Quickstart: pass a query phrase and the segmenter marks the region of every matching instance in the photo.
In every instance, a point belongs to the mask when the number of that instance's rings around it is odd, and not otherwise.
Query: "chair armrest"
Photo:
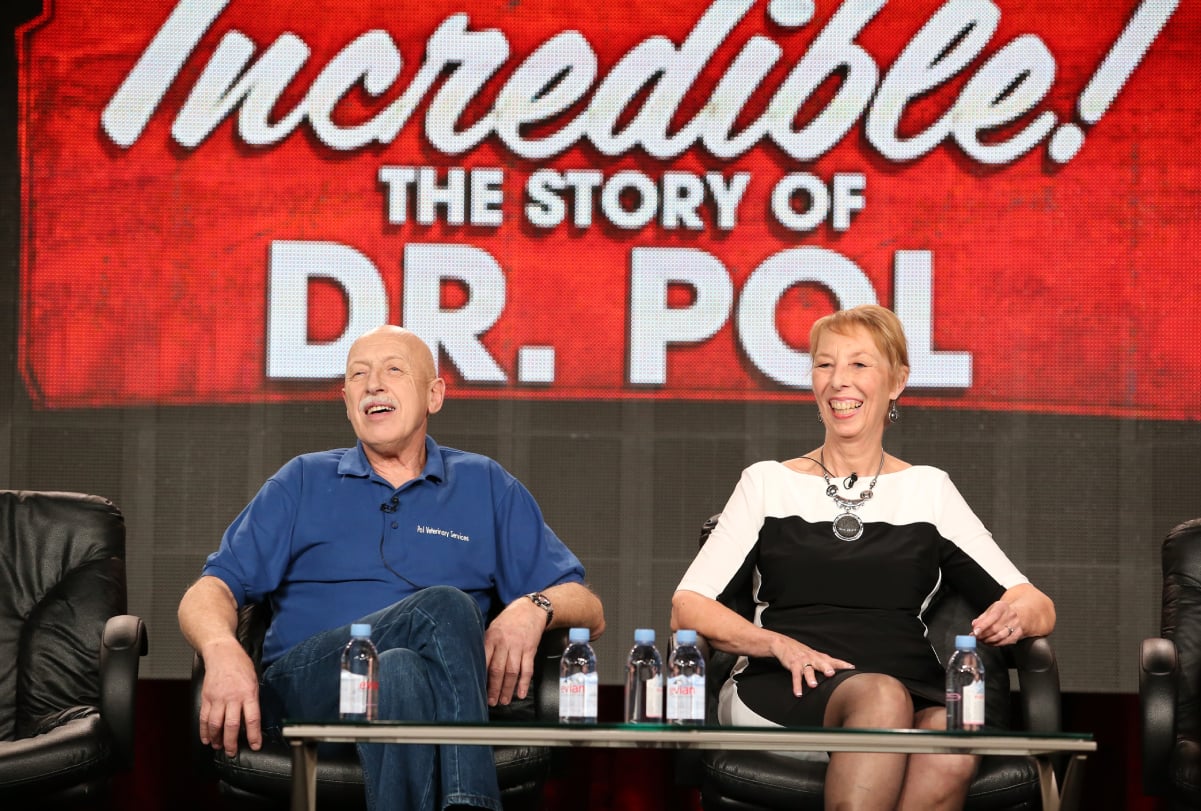
[[[1146,638],[1141,644],[1139,682],[1141,739],[1142,747],[1142,780],[1144,793],[1151,795],[1164,795],[1169,791],[1168,766],[1175,743],[1175,714],[1180,672],[1178,654],[1175,643],[1163,638]]]
[[[1012,655],[1019,682],[1019,702],[1023,726],[1030,732],[1062,732],[1061,690],[1056,657],[1047,637],[1026,637],[1013,646]]]
[[[531,690],[534,694],[536,717],[541,721],[557,721],[558,717],[560,667],[562,656],[569,640],[569,630],[564,627],[547,631],[543,635],[536,655],[535,672]]]
[[[148,650],[147,634],[143,621],[138,617],[130,615],[118,615],[108,619],[103,630],[100,654],[100,714],[113,736],[116,762],[121,769],[129,769],[133,764],[136,696],[140,659]]]

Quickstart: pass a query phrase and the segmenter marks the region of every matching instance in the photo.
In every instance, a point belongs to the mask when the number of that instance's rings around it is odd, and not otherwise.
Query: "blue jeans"
[[[487,721],[486,668],[483,641],[484,622],[475,600],[457,588],[432,586],[359,620],[372,624],[372,639],[379,652],[379,718],[390,720],[475,722]],[[491,746],[361,744],[357,747],[363,769],[368,810],[386,808],[420,811],[465,805],[502,811]],[[316,721],[338,718],[340,653],[349,639],[349,625],[316,634],[288,651],[266,669],[262,676],[263,710],[268,715],[274,708],[291,718]]]

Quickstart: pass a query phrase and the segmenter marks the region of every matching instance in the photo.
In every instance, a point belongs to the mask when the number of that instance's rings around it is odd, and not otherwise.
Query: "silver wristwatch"
[[[554,615],[554,610],[551,602],[542,592],[533,592],[526,595],[534,604],[546,612],[546,623],[549,627]]]

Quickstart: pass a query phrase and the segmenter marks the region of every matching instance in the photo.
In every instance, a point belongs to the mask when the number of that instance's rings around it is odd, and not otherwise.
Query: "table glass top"
[[[562,724],[551,722],[442,723],[384,721],[362,722],[338,721],[304,721],[297,719],[284,722],[283,736],[296,742],[355,741],[607,747],[709,748],[832,751],[973,752],[979,754],[1044,754],[1054,752],[1088,752],[1097,749],[1091,734],[1070,732],[1036,733],[1003,730],[957,731],[898,729],[855,729],[799,727],[736,727],[609,723],[587,724]]]

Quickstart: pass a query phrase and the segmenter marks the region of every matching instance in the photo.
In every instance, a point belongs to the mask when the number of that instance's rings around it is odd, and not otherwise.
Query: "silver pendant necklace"
[[[858,499],[845,499],[838,494],[838,488],[831,480],[830,474],[824,463],[824,446],[819,452],[819,464],[823,471],[823,477],[827,483],[826,494],[832,498],[837,509],[842,510],[834,517],[832,525],[833,533],[839,540],[850,542],[857,540],[863,535],[864,527],[862,519],[854,511],[871,498],[884,464],[885,454],[882,447],[879,466],[867,489],[861,492]],[[853,473],[848,478],[852,484],[857,477]]]

